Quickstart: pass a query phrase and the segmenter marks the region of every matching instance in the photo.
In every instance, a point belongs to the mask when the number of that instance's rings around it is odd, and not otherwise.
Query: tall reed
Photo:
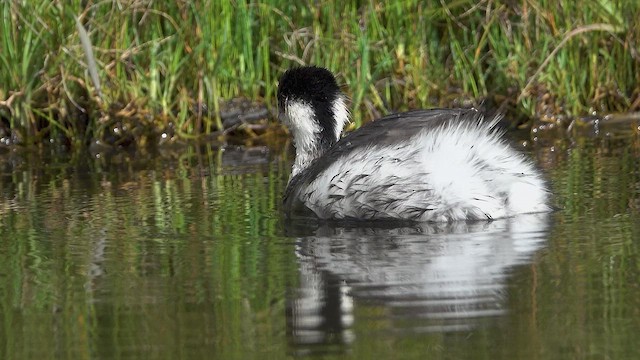
[[[281,0],[224,2],[209,0],[194,2],[164,2],[137,0],[112,2],[80,1],[57,2],[16,0],[0,2],[2,33],[0,47],[0,133],[3,143],[57,141],[80,145],[94,140],[123,141],[123,133],[130,132],[139,143],[139,134],[156,135],[170,128],[184,138],[224,130],[220,115],[228,100],[242,96],[274,106],[276,79],[287,67],[312,63],[333,69],[352,100],[355,126],[382,113],[420,107],[486,104],[525,117],[634,111],[640,109],[640,24],[640,3],[630,0],[589,0],[579,4],[569,1],[530,0],[438,1],[324,1],[299,4]],[[103,98],[99,99],[75,22],[76,16],[85,29],[95,57]]]

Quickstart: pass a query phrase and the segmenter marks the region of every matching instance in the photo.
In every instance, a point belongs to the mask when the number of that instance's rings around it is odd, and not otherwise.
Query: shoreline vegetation
[[[473,106],[506,113],[514,126],[565,129],[611,115],[619,122],[629,121],[637,132],[640,91],[640,2],[632,0],[589,0],[584,2],[540,0],[500,1],[489,0],[423,1],[321,1],[300,3],[278,0],[261,2],[116,0],[112,1],[71,0],[66,2],[39,0],[9,0],[0,2],[1,29],[0,44],[0,147],[52,144],[70,149],[99,148],[135,148],[200,139],[223,142],[230,138],[259,139],[281,133],[281,127],[274,122],[277,77],[288,67],[309,64],[324,66],[336,73],[351,101],[354,127],[383,114],[415,108]]]

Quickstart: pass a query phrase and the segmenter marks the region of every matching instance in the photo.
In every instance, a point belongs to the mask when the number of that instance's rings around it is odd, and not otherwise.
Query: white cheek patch
[[[319,132],[319,127],[316,123],[315,118],[315,113],[310,105],[300,101],[292,101],[287,104],[285,111],[287,124],[293,132],[299,132],[313,134]]]
[[[332,110],[334,115],[335,123],[336,121],[336,126],[335,130],[336,140],[340,140],[340,136],[344,127],[349,121],[349,113],[345,103],[345,98],[342,96],[338,96],[333,102],[332,106]]]
[[[285,112],[285,123],[289,128],[293,136],[294,142],[296,149],[296,157],[292,172],[292,177],[307,167],[310,162],[315,158],[315,154],[317,150],[317,143],[318,135],[321,131],[320,127],[315,118],[315,113],[310,105],[300,101],[291,101],[286,105]]]

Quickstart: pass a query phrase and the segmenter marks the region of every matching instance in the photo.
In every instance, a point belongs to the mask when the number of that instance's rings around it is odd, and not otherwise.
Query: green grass
[[[62,3],[41,0],[29,1],[1,1],[2,31],[0,38],[0,137],[27,144],[56,141],[78,147],[95,140],[117,142],[126,128],[139,144],[170,128],[180,137],[188,138],[223,130],[219,114],[227,100],[244,97],[273,106],[278,75],[293,65],[316,64],[333,70],[351,98],[356,126],[377,115],[411,108],[481,104],[508,112],[516,118],[636,111],[640,106],[640,4],[632,0],[592,0],[583,2],[539,0],[507,1],[318,1],[298,4],[282,0],[272,0],[260,3],[208,1],[188,2],[150,2],[141,0],[102,2],[73,0]],[[97,81],[90,76],[87,53],[75,23],[76,16],[87,31],[96,63]],[[101,83],[101,95],[95,89]]]

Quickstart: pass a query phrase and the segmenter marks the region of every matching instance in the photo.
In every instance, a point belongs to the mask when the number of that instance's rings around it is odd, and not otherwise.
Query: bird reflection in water
[[[375,227],[364,227],[360,224],[319,224],[311,230],[308,223],[288,223],[287,230],[296,240],[296,254],[299,265],[300,285],[288,304],[287,319],[290,340],[298,352],[339,350],[356,339],[354,328],[359,319],[354,316],[355,306],[378,306],[381,310],[362,320],[371,331],[394,332],[446,332],[471,330],[484,320],[506,313],[507,286],[508,275],[514,266],[530,263],[535,253],[545,245],[549,228],[549,213],[523,215],[487,222],[471,222],[435,223],[405,225],[377,223]],[[358,324],[360,332],[364,324]]]

